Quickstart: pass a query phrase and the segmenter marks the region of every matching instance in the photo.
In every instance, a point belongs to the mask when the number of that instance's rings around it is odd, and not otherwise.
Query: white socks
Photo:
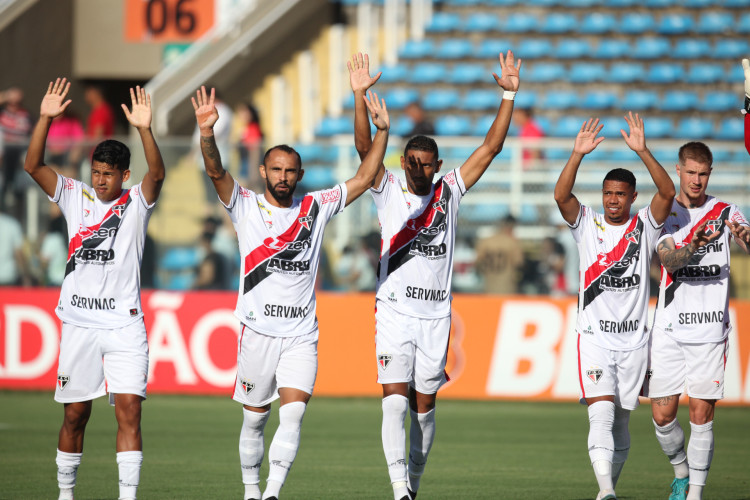
[[[590,429],[588,437],[588,446],[589,454],[599,487],[601,492],[613,492],[614,488],[612,476],[612,466],[615,444],[614,446],[613,430],[615,411],[615,403],[608,401],[598,401],[588,406]]]
[[[406,456],[405,444],[406,438],[404,424],[408,406],[408,399],[401,395],[389,395],[382,400],[383,419],[382,424],[382,442],[390,479],[395,491],[398,483],[403,483],[403,494],[409,495],[406,491]]]
[[[143,455],[142,451],[127,451],[123,452],[118,452],[116,455],[119,473],[119,488],[120,500],[131,499],[135,500],[137,489],[139,484],[140,472],[143,459]]]
[[[430,450],[434,441],[435,429],[435,410],[434,408],[428,412],[421,414],[414,411],[410,411],[411,416],[410,435],[410,447],[408,469],[408,488],[413,492],[417,492],[420,482]]]
[[[705,485],[712,459],[714,449],[713,422],[711,421],[702,425],[698,425],[691,422],[691,434],[688,446],[687,456],[689,467],[689,483],[690,485],[687,500],[699,500],[702,496],[702,490]]]
[[[244,500],[250,499],[259,500],[261,497],[261,492],[259,486],[260,481],[259,474],[264,455],[264,436],[263,432],[271,411],[260,413],[243,408],[243,423],[240,436],[239,445],[239,451],[242,476],[242,480],[245,486]]]
[[[307,404],[297,401],[280,406],[279,412],[279,425],[269,449],[269,460],[270,464],[268,481],[262,498],[277,497],[297,454],[300,442],[300,433],[302,422]]]
[[[676,417],[673,421],[661,427],[654,421],[655,430],[657,439],[664,453],[666,454],[674,468],[676,478],[684,478],[688,476],[687,456],[684,449],[684,433]]]
[[[81,462],[82,453],[71,453],[63,452],[57,449],[56,462],[58,470],[57,474],[58,484],[60,491],[59,500],[73,500],[73,489],[76,483],[77,470]]]

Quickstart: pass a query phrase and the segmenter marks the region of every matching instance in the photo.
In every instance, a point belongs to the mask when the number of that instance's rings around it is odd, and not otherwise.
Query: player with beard
[[[97,145],[92,155],[91,176],[92,187],[56,173],[43,163],[46,138],[53,119],[62,114],[72,101],[66,99],[71,84],[60,78],[50,84],[41,104],[39,120],[33,132],[24,167],[53,202],[57,203],[65,217],[70,238],[67,266],[56,313],[62,321],[62,328],[55,400],[64,404],[64,420],[59,434],[57,459],[60,500],[72,500],[78,467],[81,463],[85,429],[92,411],[92,400],[109,392],[118,424],[116,446],[121,500],[135,499],[142,465],[141,404],[145,398],[148,367],[148,345],[140,299],[140,266],[145,242],[147,225],[165,178],[165,166],[150,128],[152,114],[150,97],[139,87],[131,91],[132,111],[121,105],[129,122],[139,131],[149,169],[141,182],[130,189],[123,189],[123,183],[129,179],[130,150],[123,143],[109,139]]]
[[[630,209],[637,196],[635,177],[629,170],[615,169],[606,174],[603,183],[602,196],[604,215],[580,203],[572,192],[578,170],[584,156],[594,150],[605,138],[597,136],[603,127],[596,118],[584,123],[576,138],[573,151],[555,186],[555,200],[577,243],[580,259],[580,280],[577,324],[580,401],[588,405],[589,422],[588,450],[599,488],[597,500],[615,499],[615,487],[629,452],[630,440],[628,425],[630,412],[636,408],[647,364],[649,277],[650,262],[663,224],[668,215],[675,192],[671,179],[646,146],[643,120],[636,114],[629,113],[625,118],[630,134],[621,131],[624,140],[646,166],[657,188],[650,204],[631,217]]]
[[[411,138],[406,145],[400,162],[406,178],[405,184],[381,164],[370,192],[374,199],[381,228],[381,251],[376,294],[376,358],[379,382],[383,390],[382,442],[395,500],[407,500],[416,496],[434,438],[436,393],[447,380],[445,369],[451,322],[451,286],[453,255],[459,204],[466,191],[476,183],[502,149],[513,111],[513,100],[519,87],[521,60],[515,61],[512,52],[498,55],[503,77],[492,74],[504,93],[496,117],[483,142],[464,164],[432,182],[442,165],[434,139],[420,135]],[[362,97],[381,75],[370,77],[368,55],[356,54],[348,64],[351,85],[355,98],[355,146],[361,158],[371,154],[373,144]],[[411,408],[410,447],[407,464],[404,424],[408,408]]]
[[[242,258],[238,300],[235,315],[241,323],[238,345],[237,373],[234,399],[242,404],[244,414],[239,446],[245,500],[261,498],[259,471],[264,455],[264,428],[270,413],[271,402],[280,397],[279,425],[269,449],[269,473],[263,500],[277,499],[299,448],[301,423],[316,379],[318,330],[314,287],[325,226],[333,216],[371,187],[386,150],[390,120],[385,105],[374,93],[362,98],[377,130],[372,150],[364,159],[354,177],[330,189],[308,193],[302,198],[293,197],[297,182],[302,179],[304,172],[299,154],[291,147],[284,145],[272,147],[266,153],[259,171],[265,182],[265,192],[260,195],[241,187],[223,167],[213,134],[213,126],[218,118],[213,88],[209,97],[204,86],[192,100],[200,132],[200,143],[206,170],[236,229]]]

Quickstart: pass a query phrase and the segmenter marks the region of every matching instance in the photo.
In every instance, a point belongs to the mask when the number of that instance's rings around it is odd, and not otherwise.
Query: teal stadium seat
[[[659,104],[659,110],[666,111],[683,112],[693,110],[699,99],[697,92],[693,91],[675,90],[670,90],[665,93]]]
[[[667,84],[684,81],[685,73],[684,69],[681,65],[673,63],[654,63],[649,69],[646,75],[646,81],[650,83],[661,84]]]
[[[625,57],[629,57],[631,50],[631,46],[628,41],[620,39],[612,39],[607,38],[603,39],[600,39],[592,55],[596,58],[603,59],[621,59]]]
[[[649,37],[643,37],[637,39],[634,44],[632,57],[639,59],[658,59],[665,58],[671,51],[671,45],[667,38]]]
[[[690,15],[686,14],[669,13],[661,16],[657,27],[657,31],[659,34],[670,35],[678,35],[690,32],[694,26],[694,20]]]
[[[743,105],[743,98],[735,92],[721,91],[708,91],[703,93],[703,97],[698,104],[697,108],[702,111],[715,112],[721,112],[741,109]]]
[[[582,8],[589,8],[598,6],[603,4],[603,0],[569,0],[566,2],[562,2],[561,5],[565,7]]]
[[[641,5],[639,0],[604,0],[603,5],[614,8],[625,8],[632,7]]]
[[[675,42],[675,48],[672,57],[680,59],[690,59],[694,60],[708,56],[711,52],[711,46],[709,42],[702,38],[681,38]]]
[[[476,48],[475,53],[475,57],[482,59],[496,59],[500,53],[507,53],[508,50],[515,50],[515,46],[508,39],[482,39]]]
[[[705,119],[693,117],[691,117],[680,120],[678,126],[673,135],[674,138],[686,140],[698,140],[708,138],[712,135],[714,126],[713,122],[709,119]]]
[[[340,116],[342,117],[324,117],[316,129],[316,136],[329,137],[334,135],[351,133],[353,123],[350,117]]]
[[[545,16],[543,22],[538,26],[538,30],[543,33],[550,34],[557,34],[570,32],[576,30],[578,27],[578,21],[577,16],[569,13],[552,13]]]
[[[573,83],[591,83],[605,81],[607,77],[607,73],[604,66],[600,63],[588,62],[578,62],[571,65],[569,76],[569,81]]]
[[[580,99],[578,93],[574,91],[569,91],[562,90],[549,92],[544,96],[542,103],[542,109],[559,110],[564,110],[574,108],[578,106]]]
[[[620,62],[612,64],[608,73],[607,81],[611,83],[630,83],[644,80],[646,76],[646,70],[644,65],[640,63]]]
[[[746,12],[742,14],[738,20],[735,28],[736,32],[744,34],[750,33],[750,13]]]
[[[466,92],[460,104],[463,109],[472,111],[476,110],[497,109],[500,104],[501,96],[497,90],[475,89],[471,89]]]
[[[464,21],[462,25],[462,30],[469,32],[485,33],[491,31],[501,31],[502,24],[498,16],[490,13],[482,12],[484,13],[475,13],[468,16]]]
[[[689,68],[686,78],[686,83],[697,84],[703,85],[718,82],[723,80],[725,76],[725,70],[722,64],[702,63],[693,63]]]
[[[485,81],[489,83],[492,79],[490,72],[483,64],[467,63],[456,63],[453,67],[446,75],[446,81],[449,83],[461,85],[466,84],[471,84]]]
[[[547,83],[567,79],[567,73],[563,65],[558,63],[544,63],[538,62],[528,66],[530,67],[524,76],[527,81],[538,83]]]
[[[505,33],[524,33],[534,31],[537,27],[537,18],[533,15],[520,12],[514,12],[508,16],[502,26],[502,31]]]
[[[409,75],[409,67],[403,64],[397,63],[396,65],[390,66],[386,66],[382,68],[382,74],[378,82],[381,83],[398,83],[405,82]]]
[[[701,9],[716,6],[720,4],[720,2],[716,0],[682,0],[681,6],[688,8],[695,9]]]
[[[389,109],[402,109],[411,103],[419,100],[419,93],[416,89],[410,88],[397,87],[388,91],[384,97]]]
[[[443,81],[447,75],[448,71],[445,64],[437,62],[419,62],[413,66],[407,77],[407,81],[414,84],[431,84]]]
[[[640,12],[630,12],[622,15],[619,25],[619,31],[626,34],[637,35],[654,29],[655,21],[653,17],[650,13]]]
[[[437,135],[456,136],[468,135],[471,129],[471,125],[470,121],[467,117],[460,115],[444,115],[435,122],[435,128]]]
[[[731,82],[738,82],[736,83],[744,82],[744,74],[743,67],[738,63],[733,63],[730,68],[728,75],[728,81]]]
[[[176,272],[196,268],[200,261],[200,257],[196,247],[172,247],[168,248],[160,260],[159,268],[163,270],[172,272]]]
[[[552,53],[552,45],[549,39],[545,38],[527,38],[520,41],[518,48],[518,56],[524,58],[528,58],[528,60],[550,57]]]
[[[727,12],[710,11],[701,14],[699,20],[696,31],[701,34],[723,34],[732,31],[735,21],[735,16]]]
[[[628,90],[625,94],[620,104],[621,108],[626,112],[628,111],[641,112],[654,108],[658,104],[659,98],[659,94],[653,91],[636,89],[637,90]]]
[[[724,0],[723,2],[723,6],[725,7],[732,8],[737,8],[750,7],[750,0]]]
[[[428,91],[423,97],[422,102],[422,106],[425,110],[432,111],[441,111],[457,107],[459,106],[460,95],[458,91],[454,89],[434,89]]]
[[[390,133],[397,136],[406,136],[414,129],[414,123],[409,116],[401,115],[392,120],[392,125],[391,123]]]
[[[739,115],[736,117],[728,118],[723,120],[720,124],[714,135],[714,138],[719,140],[736,141],[741,141],[744,137],[744,120]]]
[[[531,108],[535,107],[538,103],[538,97],[537,92],[529,90],[523,90],[517,94],[515,98],[515,108]]]
[[[602,110],[612,108],[614,107],[618,100],[618,96],[615,92],[602,90],[603,91],[591,91],[586,93],[583,99],[580,103],[580,107],[584,109],[595,110]]]
[[[591,50],[591,46],[589,42],[583,39],[577,38],[563,38],[556,45],[552,55],[559,59],[579,59],[587,57]]]
[[[715,42],[712,54],[712,57],[716,59],[739,59],[747,56],[750,51],[750,44],[746,39],[732,38],[720,38]]]
[[[329,188],[333,186],[337,183],[333,169],[326,165],[309,165],[305,167],[305,172],[300,183],[304,186],[307,191],[317,190]]]
[[[674,5],[680,3],[678,2],[682,0],[644,0],[643,5],[646,7],[656,9],[662,9],[674,6]]]
[[[470,40],[462,38],[454,38],[452,39],[446,39],[441,42],[435,51],[433,57],[444,59],[461,59],[470,57],[474,53],[474,48],[473,44]]]
[[[452,12],[438,12],[433,14],[431,21],[426,27],[426,31],[432,33],[446,33],[457,30],[461,27],[462,19],[460,15]]]
[[[588,118],[579,116],[564,116],[551,125],[551,135],[559,137],[575,137],[580,130],[583,124]]]
[[[647,136],[651,138],[662,138],[670,136],[674,127],[671,119],[662,117],[644,117],[644,122]],[[623,127],[626,125],[623,119]]]
[[[580,31],[585,34],[601,34],[610,32],[615,30],[617,26],[617,21],[614,15],[607,13],[603,13],[593,12],[595,13],[590,13],[584,16],[579,27]]]
[[[399,51],[399,56],[404,59],[420,59],[428,57],[432,57],[435,51],[435,47],[432,41],[428,39],[424,39],[422,40],[409,40],[403,45]]]

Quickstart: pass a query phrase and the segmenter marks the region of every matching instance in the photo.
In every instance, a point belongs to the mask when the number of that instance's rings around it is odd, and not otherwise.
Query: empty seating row
[[[750,6],[750,0],[438,0],[438,3],[454,6],[498,6],[505,7],[514,6],[553,7],[557,6],[561,7],[584,8],[601,6],[616,8],[639,7],[657,8],[680,7],[696,8],[719,7],[738,8]],[[345,3],[354,4],[369,0],[344,0]],[[383,0],[376,0],[382,3]]]

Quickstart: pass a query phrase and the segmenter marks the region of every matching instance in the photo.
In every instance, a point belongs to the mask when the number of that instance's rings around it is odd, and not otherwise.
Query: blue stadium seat
[[[609,7],[618,8],[624,8],[636,6],[640,4],[640,0],[604,0],[604,5]]]
[[[538,97],[536,92],[528,90],[524,90],[516,95],[515,100],[515,108],[533,108],[538,102]]]
[[[560,4],[565,7],[582,8],[586,8],[593,7],[603,4],[602,0],[568,0]]]
[[[621,138],[620,130],[624,130],[628,133],[628,128],[627,123],[622,116],[605,116],[600,118],[600,123],[604,125],[600,135],[601,136],[607,137],[612,139]]]
[[[684,80],[685,71],[681,65],[672,63],[654,63],[649,69],[646,75],[646,81],[650,83],[664,84],[677,82]]]
[[[620,104],[621,108],[626,111],[641,112],[653,108],[658,104],[659,96],[656,92],[648,90],[627,90]]]
[[[739,110],[743,104],[743,97],[735,92],[719,91],[707,91],[703,93],[703,98],[697,106],[700,111],[721,112],[735,110]]]
[[[724,7],[735,8],[750,7],[750,0],[723,0],[723,5]]]
[[[420,59],[432,56],[435,51],[435,47],[432,41],[428,39],[421,40],[409,40],[403,45],[399,51],[399,57],[405,59]]]
[[[708,41],[702,38],[683,38],[675,41],[675,49],[671,56],[673,57],[681,59],[697,59],[709,55],[711,51],[711,47]]]
[[[678,150],[675,148],[658,148],[660,149],[653,150],[652,153],[658,162],[660,162],[662,165],[673,166],[677,163],[678,159]],[[646,134],[649,134],[648,129],[647,130]],[[670,173],[672,171],[670,168]]]
[[[584,109],[599,110],[606,109],[614,107],[618,100],[617,94],[611,91],[591,91],[586,93],[580,105],[580,107]]]
[[[482,0],[443,0],[446,4],[450,5],[461,6],[474,6],[482,3]]]
[[[743,67],[739,63],[735,63],[730,66],[730,70],[728,74],[728,82],[744,82],[744,74]]]
[[[693,18],[686,14],[668,13],[661,16],[657,28],[657,33],[668,35],[675,35],[687,33],[693,29],[694,23]]]
[[[446,59],[460,59],[468,57],[472,55],[474,51],[474,46],[470,40],[462,38],[454,38],[452,39],[444,39],[440,44],[434,53],[434,57]]]
[[[741,141],[744,137],[744,121],[739,115],[735,117],[724,119],[720,124],[719,128],[714,135],[715,139],[731,141]]]
[[[702,34],[721,34],[732,31],[735,21],[735,16],[734,16],[728,12],[709,11],[707,12],[701,13],[696,31]]]
[[[538,26],[538,30],[543,33],[552,34],[566,33],[575,30],[578,26],[578,21],[575,15],[567,13],[552,13],[544,16],[542,23]]]
[[[570,69],[569,75],[569,81],[576,83],[589,83],[603,81],[607,78],[607,73],[603,65],[598,63],[579,62],[573,64]]]
[[[609,157],[610,161],[619,162],[625,162],[640,161],[640,160],[636,153],[628,148],[618,149],[610,152]]]
[[[308,144],[297,144],[293,147],[298,153],[304,163],[325,161],[323,160],[326,156],[326,147],[317,143],[312,143]],[[353,120],[352,123],[352,128],[353,126]]]
[[[670,7],[680,0],[645,0],[643,3],[644,6],[651,8],[660,9]]]
[[[659,109],[666,111],[673,111],[680,112],[694,109],[699,99],[697,92],[692,91],[672,90],[665,93],[659,104]]]
[[[737,20],[737,22],[735,30],[739,33],[750,33],[750,13],[746,12]]]
[[[574,91],[556,90],[555,91],[549,92],[543,97],[541,107],[545,109],[552,109],[563,110],[578,107],[580,99],[578,93]]]
[[[186,274],[176,274],[169,277],[166,283],[162,284],[161,288],[168,290],[175,291],[181,291],[190,290],[193,286],[195,279],[192,273]]]
[[[352,133],[353,122],[350,117],[340,116],[342,117],[327,117],[323,118],[316,129],[316,135],[318,136],[327,137],[340,134]],[[388,100],[388,104],[390,107],[390,103]]]
[[[515,50],[515,45],[506,39],[482,39],[477,47],[475,51],[475,57],[483,59],[496,59],[501,52],[505,53],[510,49]]]
[[[533,15],[520,12],[514,12],[509,15],[502,24],[502,31],[506,33],[523,33],[533,31],[537,28],[537,18]]]
[[[460,95],[458,91],[454,89],[433,89],[435,90],[430,90],[421,98],[422,106],[425,110],[432,111],[444,110],[457,107],[459,103]]]
[[[522,2],[524,0],[485,0],[485,3],[492,6],[501,6],[505,7],[508,6],[512,6]]]
[[[698,140],[710,137],[713,132],[713,121],[694,117],[691,117],[680,120],[677,128],[672,135],[673,137],[685,140]]]
[[[552,7],[559,3],[558,0],[526,0],[525,4],[530,6],[537,7]]]
[[[580,59],[587,56],[591,51],[591,46],[589,42],[580,38],[564,38],[558,42],[552,54],[555,57],[559,59]]]
[[[402,109],[411,103],[419,100],[419,93],[416,89],[397,87],[386,92],[385,99],[389,109]]]
[[[671,45],[666,38],[647,37],[637,38],[634,45],[632,57],[639,59],[658,59],[666,57],[671,51]]]
[[[332,187],[337,183],[333,169],[326,166],[318,165],[307,165],[305,168],[305,172],[302,181],[299,181],[309,190],[317,190]]]
[[[711,64],[695,63],[690,66],[686,79],[686,83],[699,84],[707,84],[717,82],[723,80],[725,73],[724,65],[716,64]]]
[[[409,75],[409,69],[406,65],[402,64],[398,64],[391,66],[386,66],[382,68],[382,74],[378,82],[381,83],[398,83],[405,82]]]
[[[721,38],[716,41],[712,54],[712,58],[718,58],[739,59],[747,56],[748,52],[750,52],[750,45],[746,39],[741,39]]]
[[[471,131],[471,135],[478,136],[485,136],[490,128],[496,117],[496,114],[487,114],[489,115],[484,115],[476,119],[472,127]],[[471,153],[471,150],[468,155],[462,155],[464,159],[468,158]]]
[[[447,68],[445,64],[437,62],[421,62],[414,65],[407,78],[408,81],[415,84],[430,84],[442,81],[445,79],[447,72]]]
[[[637,81],[641,81],[645,78],[646,70],[643,64],[639,63],[627,63],[620,62],[612,64],[608,73],[607,81],[613,83],[631,83]]]
[[[471,125],[469,120],[467,117],[460,115],[445,115],[435,122],[436,133],[439,135],[455,136],[468,135],[471,129]]]
[[[197,247],[172,247],[166,251],[160,260],[160,269],[168,271],[181,271],[194,268],[199,264],[200,260]]]
[[[534,119],[538,126],[544,133],[546,135],[550,134],[553,127],[550,119],[546,117],[540,116],[535,116]]]
[[[445,33],[457,30],[462,26],[462,19],[460,15],[453,12],[438,12],[433,14],[432,18],[426,29],[427,32],[438,33]]]
[[[574,137],[577,135],[587,118],[583,117],[564,116],[551,126],[551,135],[563,137]]]
[[[539,62],[531,64],[523,78],[530,82],[545,83],[566,79],[567,73],[563,65],[558,63],[546,63]]]
[[[651,14],[643,12],[630,12],[623,15],[619,24],[619,31],[623,33],[632,34],[641,34],[645,32],[653,30],[655,25],[655,20]]]
[[[617,26],[617,19],[611,14],[594,12],[586,15],[582,20],[579,28],[582,33],[589,34],[600,34],[609,32],[615,30]]]
[[[712,151],[713,160],[714,164],[728,162],[732,160],[732,153],[725,149],[716,149],[712,148],[711,153]]]
[[[531,224],[537,222],[539,219],[539,213],[538,209],[536,205],[531,203],[521,203],[521,211],[518,218],[521,223]]]
[[[476,110],[497,109],[500,104],[501,99],[501,94],[496,90],[478,89],[474,89],[466,92],[460,104],[463,109],[470,110]]]
[[[348,94],[344,99],[344,104],[343,102],[344,109],[350,109],[348,110],[354,109],[354,95],[352,94]]]
[[[571,152],[570,148],[549,148],[544,151],[544,155],[545,159],[557,161],[565,161],[571,156]]]
[[[674,127],[671,119],[662,117],[648,117],[644,119],[644,124],[646,136],[650,138],[661,138],[669,136]]]
[[[390,133],[397,136],[406,136],[413,130],[414,126],[414,122],[407,116],[402,114],[394,119],[392,117],[392,122],[390,130]]]
[[[517,57],[526,58],[529,60],[545,58],[551,56],[552,52],[552,46],[548,38],[527,38],[520,41],[517,53]]]
[[[472,14],[466,18],[462,25],[462,30],[470,32],[480,32],[482,33],[490,31],[499,31],[502,26],[499,16],[485,12],[481,13],[476,13]]]
[[[446,76],[446,80],[448,83],[459,84],[470,84],[483,81],[490,82],[492,79],[490,72],[484,65],[471,63],[458,63],[450,70]]]
[[[720,2],[716,0],[682,0],[680,4],[684,7],[694,9],[699,9],[716,6],[720,4]]]
[[[605,38],[600,40],[593,54],[594,57],[604,59],[620,59],[629,55],[631,49],[631,45],[627,40]]]

